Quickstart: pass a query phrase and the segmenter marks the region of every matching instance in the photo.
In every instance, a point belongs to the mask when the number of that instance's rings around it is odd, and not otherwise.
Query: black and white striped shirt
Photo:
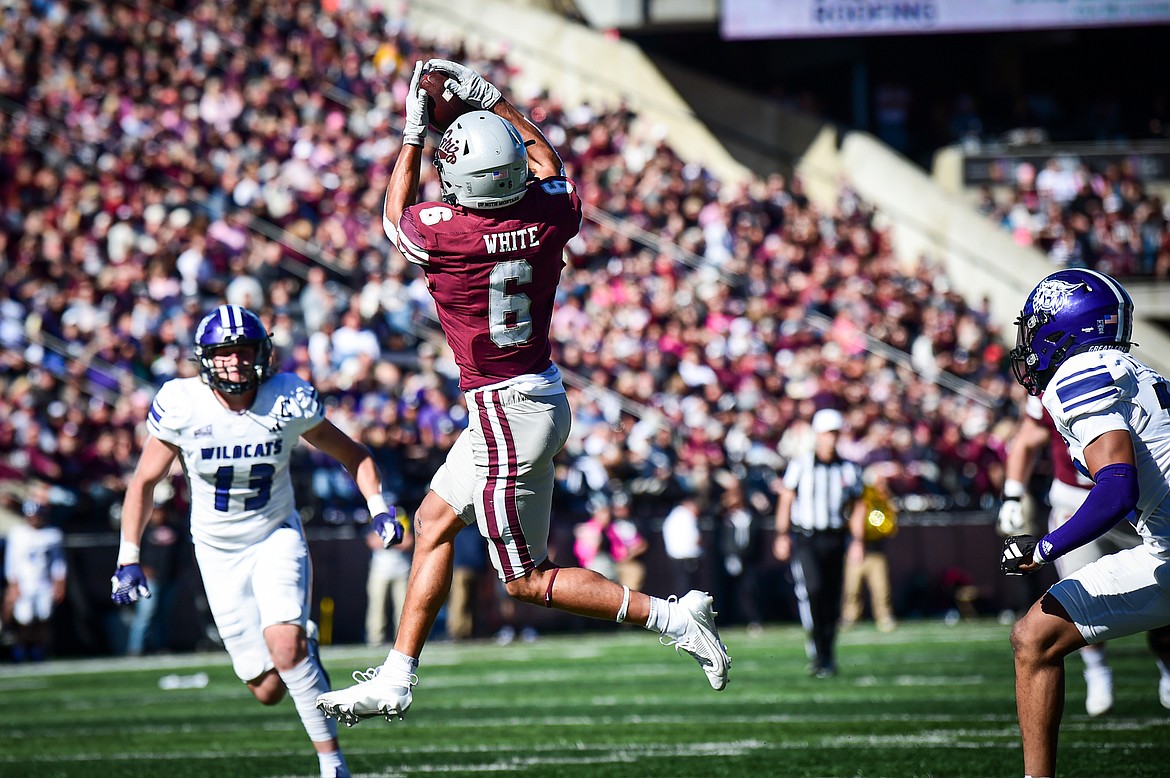
[[[824,531],[842,531],[848,528],[848,519],[845,512],[853,502],[861,496],[863,486],[860,467],[856,464],[836,457],[830,462],[820,462],[812,451],[791,461],[786,469],[783,481],[784,487],[796,493],[791,515],[791,526],[796,530],[805,532]]]

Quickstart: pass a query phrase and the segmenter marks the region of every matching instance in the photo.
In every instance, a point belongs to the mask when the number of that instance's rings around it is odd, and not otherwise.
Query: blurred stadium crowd
[[[1151,192],[1131,159],[1094,165],[1069,154],[1047,160],[1039,170],[1027,161],[1014,169],[1006,196],[997,199],[989,186],[981,189],[978,206],[981,211],[1002,225],[1019,245],[1032,246],[1045,253],[1055,267],[1087,267],[1119,277],[1138,276],[1170,277],[1170,205],[1158,194]]]
[[[451,45],[417,40],[393,18],[348,7],[326,15],[312,3],[186,4],[181,16],[153,2],[11,3],[0,10],[0,477],[11,510],[31,480],[48,484],[54,522],[70,533],[108,530],[144,434],[152,392],[170,377],[195,374],[188,346],[202,313],[223,299],[255,309],[273,334],[279,366],[313,381],[327,400],[331,420],[372,448],[398,501],[413,508],[467,418],[420,273],[389,247],[379,217],[411,65],[432,55],[465,61],[505,88],[510,75],[505,61],[481,61]],[[807,422],[818,407],[838,407],[847,417],[843,453],[863,463],[906,510],[990,507],[999,496],[1005,440],[1016,405],[999,328],[983,306],[969,306],[937,263],[894,256],[879,213],[846,189],[832,210],[816,208],[797,181],[778,176],[730,187],[684,160],[626,106],[562,106],[553,95],[513,95],[561,151],[587,205],[586,224],[573,242],[552,329],[575,413],[573,435],[558,464],[558,522],[582,521],[592,496],[621,493],[641,522],[659,521],[685,496],[699,497],[707,524],[719,529],[723,504],[747,504],[758,527],[770,527],[776,474],[811,435]],[[294,481],[311,522],[364,521],[362,500],[343,471],[303,447],[294,460]],[[1143,204],[1121,180],[1116,195],[1141,237]],[[1037,195],[1033,210],[1069,225],[1076,220]],[[424,193],[437,200],[437,177],[424,165]],[[1119,212],[1104,191],[1098,223]]]

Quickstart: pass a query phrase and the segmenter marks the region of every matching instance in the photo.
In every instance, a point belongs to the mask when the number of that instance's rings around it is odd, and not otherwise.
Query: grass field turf
[[[405,721],[368,720],[339,734],[355,776],[550,774],[557,776],[786,776],[875,778],[1017,776],[1022,773],[1006,627],[989,621],[946,626],[939,622],[907,623],[888,636],[863,625],[840,638],[840,676],[822,681],[806,677],[802,633],[794,626],[772,626],[756,637],[733,629],[723,635],[733,654],[732,683],[724,693],[714,693],[692,659],[674,654],[642,630],[591,632],[499,647],[493,643],[433,644],[426,650],[413,706]],[[186,777],[191,776],[317,776],[317,765],[290,701],[270,709],[257,704],[233,676],[225,653],[138,659],[94,660],[0,667],[0,776]],[[1140,636],[1111,644],[1117,699],[1113,713],[1096,721],[1086,717],[1079,659],[1073,658],[1060,756],[1061,776],[1170,776],[1170,714],[1157,702],[1157,672]],[[384,653],[363,648],[325,647],[325,664],[340,686],[351,670],[379,663]],[[160,690],[161,675],[203,672],[211,678],[205,689]]]

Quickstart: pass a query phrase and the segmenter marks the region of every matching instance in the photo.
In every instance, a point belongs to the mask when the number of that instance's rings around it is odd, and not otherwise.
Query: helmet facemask
[[[271,356],[270,341],[242,340],[213,347],[196,347],[202,376],[211,387],[226,394],[237,395],[246,393],[258,387],[268,376]],[[251,364],[246,364],[242,356],[237,363],[239,367],[236,371],[243,380],[231,381],[231,373],[225,365],[216,366],[215,356],[224,350],[249,346],[253,349]]]
[[[1033,313],[1026,317],[1022,315],[1016,319],[1017,329],[1016,346],[1008,353],[1014,376],[1030,395],[1037,396],[1042,393],[1066,355],[1073,339],[1064,332],[1057,329],[1040,334],[1054,318],[1048,313]]]
[[[241,395],[253,390],[270,377],[272,349],[271,338],[256,315],[239,306],[221,306],[204,318],[197,329],[194,350],[195,359],[199,365],[201,377],[215,390],[231,395]],[[253,362],[248,365],[237,363],[240,367],[236,372],[240,380],[234,380],[226,366],[217,366],[215,356],[225,348],[253,347]]]

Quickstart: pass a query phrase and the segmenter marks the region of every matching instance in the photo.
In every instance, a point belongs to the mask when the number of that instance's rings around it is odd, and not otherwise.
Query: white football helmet
[[[434,155],[434,164],[439,173],[443,201],[449,204],[480,209],[500,208],[516,203],[524,196],[530,175],[525,144],[519,133],[511,123],[489,111],[473,111],[458,117],[446,131]]]

